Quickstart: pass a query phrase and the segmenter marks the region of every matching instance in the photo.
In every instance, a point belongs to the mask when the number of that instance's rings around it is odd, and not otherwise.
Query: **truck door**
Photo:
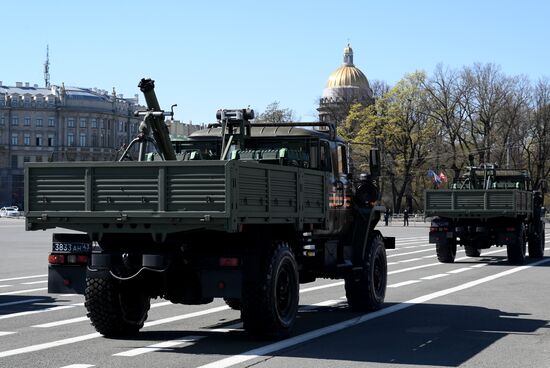
[[[351,184],[348,178],[348,172],[347,153],[346,146],[342,143],[323,141],[322,139],[320,147],[321,166],[323,170],[330,172],[329,181],[330,188],[329,195],[329,221],[328,232],[334,234],[338,234],[345,230],[346,224],[350,223],[347,217],[351,210]]]

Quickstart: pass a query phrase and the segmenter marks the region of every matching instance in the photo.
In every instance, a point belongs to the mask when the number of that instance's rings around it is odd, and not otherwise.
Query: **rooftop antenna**
[[[50,66],[49,59],[49,45],[47,45],[47,55],[46,60],[44,64],[44,76],[45,86],[46,88],[50,88],[50,81],[49,64]]]

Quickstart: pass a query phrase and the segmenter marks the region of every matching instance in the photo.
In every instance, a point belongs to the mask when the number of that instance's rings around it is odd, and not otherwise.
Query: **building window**
[[[51,118],[48,118],[48,127],[55,127],[55,121],[53,117],[49,117]]]
[[[48,138],[48,147],[50,147],[54,146],[54,137],[53,135],[49,135]]]
[[[24,140],[23,144],[26,146],[29,146],[30,144],[30,135],[29,133],[25,133],[24,136]]]
[[[24,156],[23,158],[23,162],[26,163],[26,162],[30,162],[30,156]]]
[[[31,119],[29,117],[25,117],[24,120],[24,126],[30,126],[31,124]]]
[[[91,121],[91,127],[94,128],[98,128],[98,123],[96,118],[92,118]]]
[[[70,128],[74,128],[75,126],[75,119],[73,118],[68,118],[67,121],[67,126]]]
[[[12,155],[11,158],[11,168],[13,169],[17,169],[18,167],[18,156],[14,155]]]
[[[42,146],[42,135],[40,134],[36,134],[35,141],[36,139],[36,146]]]
[[[85,147],[86,145],[86,135],[85,133],[81,133],[80,136],[80,145],[81,147]]]
[[[4,126],[5,124],[5,117],[3,116],[1,117],[0,118],[0,126]]]
[[[97,134],[92,134],[91,139],[91,146],[93,147],[97,147],[98,145],[98,139]]]
[[[68,133],[67,138],[67,145],[70,146],[74,146],[75,144],[74,133]]]
[[[37,120],[36,118],[36,127],[42,127],[43,125],[43,120],[42,118],[38,118]]]
[[[80,118],[80,128],[86,128],[86,124],[87,122],[86,118]]]
[[[42,156],[36,156],[35,158],[35,162],[42,162]]]
[[[18,145],[19,143],[18,137],[19,137],[18,133],[12,133],[11,140],[11,144],[14,145]]]
[[[18,118],[19,117],[16,116],[12,117],[12,126],[18,126]]]

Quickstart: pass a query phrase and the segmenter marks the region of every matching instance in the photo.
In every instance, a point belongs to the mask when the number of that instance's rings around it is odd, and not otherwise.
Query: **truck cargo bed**
[[[425,216],[429,217],[434,216],[438,216],[452,218],[485,218],[526,216],[532,213],[533,193],[528,191],[513,189],[509,190],[503,189],[477,190],[427,190],[425,193]]]
[[[325,222],[328,209],[327,174],[321,171],[246,161],[201,161],[192,161],[31,163],[25,166],[25,191],[27,200],[25,206],[27,229],[32,230],[59,227],[95,233],[115,232],[150,233],[168,233],[207,228],[235,232],[241,224],[290,223],[301,229],[304,223],[321,224]]]

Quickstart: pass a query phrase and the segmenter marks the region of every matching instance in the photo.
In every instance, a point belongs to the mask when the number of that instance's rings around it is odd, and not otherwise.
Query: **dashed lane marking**
[[[207,336],[187,336],[182,338],[163,342],[147,346],[142,348],[138,348],[130,350],[115,354],[112,355],[114,356],[133,357],[139,355],[156,351],[162,350],[166,350],[171,348],[184,346],[189,345],[202,339]]]
[[[420,280],[408,280],[410,281],[406,281],[398,283],[397,283],[390,285],[386,286],[389,288],[397,288],[403,286],[409,285],[421,282]]]
[[[444,277],[449,276],[449,274],[443,273],[444,274],[439,274],[423,277],[420,279],[425,280],[431,280]]]
[[[29,289],[14,291],[2,293],[0,293],[0,296],[11,295],[19,294],[28,293],[47,290],[47,288],[37,288],[35,289]]]
[[[80,317],[63,320],[54,321],[49,323],[40,324],[31,326],[31,327],[36,328],[48,328],[75,323],[81,323],[79,322],[89,321],[89,317],[83,316],[85,317]],[[151,304],[151,309],[165,306],[174,304],[166,300],[166,302],[162,302]],[[83,306],[85,303],[72,304],[75,306]]]
[[[461,268],[452,270],[447,272],[447,273],[452,274],[456,274],[471,270],[470,266],[465,268]]]
[[[48,308],[42,309],[29,311],[19,312],[3,315],[0,316],[0,320],[18,317],[36,314],[52,311],[62,310],[67,309],[73,308],[76,306],[74,305],[65,305],[63,306],[50,307]]]
[[[49,281],[47,280],[39,280],[41,281],[25,282],[21,284],[25,285],[29,285],[40,284],[46,283]]]
[[[357,317],[335,324],[305,333],[291,338],[267,345],[213,362],[197,368],[224,368],[232,366],[268,355],[281,350],[330,334],[359,325],[371,320],[395,313],[419,304],[425,303],[434,299],[468,289],[481,284],[488,282],[546,263],[550,262],[550,258],[547,258],[528,265],[517,267],[451,288],[442,290],[412,299],[408,301],[390,306],[374,312]]]
[[[45,274],[40,274],[42,275],[37,275],[18,277],[12,278],[0,279],[0,282],[12,281],[19,280],[29,279],[33,278],[46,277],[49,275]]]
[[[14,334],[17,332],[0,331],[0,336],[4,336]]]
[[[22,304],[27,304],[42,301],[48,300],[45,298],[36,298],[34,299],[29,299],[17,301],[2,303],[1,302],[0,307],[15,305]]]
[[[14,285],[0,285],[0,288],[4,288],[11,287]]]
[[[70,365],[62,367],[60,368],[90,368],[95,366],[96,365],[84,364],[74,364]]]

